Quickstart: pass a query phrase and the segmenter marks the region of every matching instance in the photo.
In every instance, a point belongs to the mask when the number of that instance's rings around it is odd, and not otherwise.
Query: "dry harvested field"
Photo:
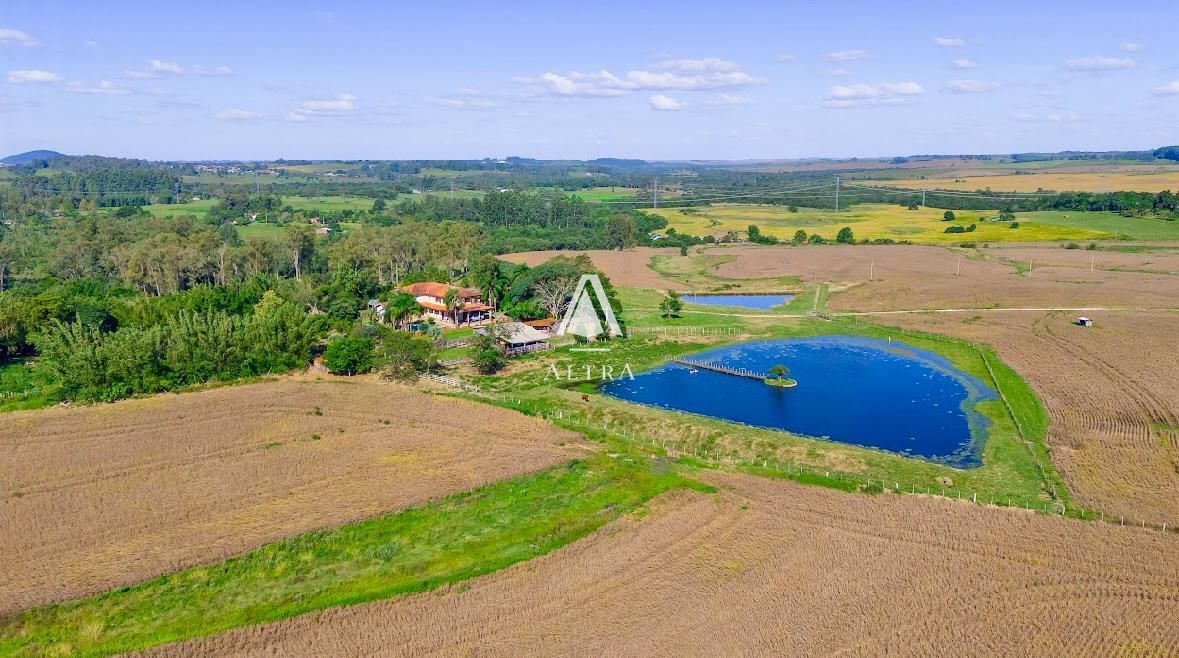
[[[1179,189],[1179,168],[1144,165],[1137,167],[1126,166],[1123,170],[1103,172],[1079,170],[1070,173],[1061,169],[1017,175],[1004,174],[992,175],[979,175],[979,171],[963,172],[962,176],[880,181],[870,183],[895,187],[916,189],[973,191],[989,189],[998,192],[1035,192],[1043,190],[1064,191],[1106,192],[1126,191],[1155,192]]]
[[[1146,253],[1095,252],[1046,247],[1025,251],[1014,248],[966,250],[927,246],[893,246],[743,247],[709,249],[706,253],[733,255],[737,259],[719,266],[713,273],[723,278],[747,278],[794,275],[806,281],[829,282],[849,289],[831,298],[831,308],[848,311],[877,311],[946,308],[1114,306],[1120,307],[1179,308],[1179,276],[1165,273],[1177,256]],[[1061,260],[1059,265],[1045,266],[1035,265],[1048,257]],[[1033,267],[1030,273],[1019,274],[1030,257]],[[1096,259],[1095,271],[1090,272],[1090,258]],[[955,276],[961,259],[961,276]],[[868,281],[874,268],[874,281]]]
[[[938,498],[887,495],[863,496],[740,475],[712,474],[720,494],[675,493],[653,501],[649,515],[624,519],[565,549],[445,591],[322,612],[155,650],[157,656],[355,655],[612,655],[616,656],[753,655],[1175,655],[1179,647],[1179,562],[1173,560],[1179,538],[1170,533],[1068,520]]]
[[[975,317],[947,314],[891,316],[877,320],[992,344],[1004,361],[1025,377],[1042,399],[1051,419],[1047,438],[1055,466],[1067,482],[1076,501],[1107,514],[1173,525],[1179,523],[1179,386],[1175,386],[1179,356],[1179,313],[1093,313],[1095,327],[1081,328],[1071,324],[1076,314],[1062,313],[1040,314],[990,313]]]
[[[336,526],[551,465],[570,458],[573,449],[559,445],[578,436],[519,414],[466,401],[431,396],[400,386],[369,381],[284,380],[73,409],[53,409],[0,415],[0,453],[4,454],[0,493],[0,614],[110,589],[241,552],[262,544],[323,527]]]
[[[674,255],[679,253],[679,249],[639,247],[624,251],[603,250],[579,251],[540,251],[515,253],[501,256],[503,260],[535,266],[557,256],[575,257],[580,254],[588,254],[596,268],[608,276],[613,285],[619,285],[644,288],[665,289],[671,288],[686,289],[683,285],[663,278],[649,267],[652,257],[658,255]]]

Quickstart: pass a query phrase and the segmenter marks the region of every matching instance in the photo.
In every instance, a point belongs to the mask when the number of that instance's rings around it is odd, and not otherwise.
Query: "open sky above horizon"
[[[1141,149],[1179,142],[1179,49],[1173,44],[1173,4],[1156,1],[1039,3],[1000,2],[808,3],[795,2],[499,3],[262,2],[192,5],[113,0],[85,4],[52,0],[4,0],[0,22],[0,155],[35,149],[156,159],[372,159],[524,157],[550,158],[741,159]]]

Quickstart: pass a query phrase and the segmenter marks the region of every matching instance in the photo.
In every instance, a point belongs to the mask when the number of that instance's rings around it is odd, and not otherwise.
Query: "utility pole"
[[[961,256],[959,256],[957,262],[956,276],[960,276],[961,264]]]
[[[921,204],[924,208],[926,205],[926,189],[922,187],[922,200]]]
[[[840,183],[840,177],[837,175],[835,178],[835,212],[839,213],[839,205]]]
[[[653,184],[653,208],[656,209],[658,208],[658,178],[656,177]]]
[[[874,281],[874,258],[871,262],[870,269],[870,281]]]
[[[256,169],[254,172],[255,186],[255,193],[259,195],[260,191],[258,176]]]

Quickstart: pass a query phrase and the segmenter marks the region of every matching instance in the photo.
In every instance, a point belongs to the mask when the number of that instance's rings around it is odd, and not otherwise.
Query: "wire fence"
[[[722,326],[674,326],[640,327],[628,328],[629,333],[633,335],[641,334],[650,335],[689,336],[707,336],[740,335],[748,332],[743,328],[730,325]]]

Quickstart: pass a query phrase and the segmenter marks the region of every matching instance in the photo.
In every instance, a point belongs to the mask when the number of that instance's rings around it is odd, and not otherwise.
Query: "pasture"
[[[631,201],[635,199],[635,195],[645,191],[639,188],[615,187],[593,187],[595,188],[580,189],[571,193],[584,201],[597,202]]]
[[[1071,225],[1052,224],[1044,221],[1049,215],[1041,212],[1039,220],[1018,215],[1019,228],[1010,228],[1009,222],[986,221],[998,215],[992,211],[958,211],[954,222],[943,221],[944,210],[926,207],[913,210],[895,204],[859,204],[840,212],[825,209],[801,208],[792,213],[785,205],[716,204],[691,208],[664,208],[645,211],[663,217],[679,232],[698,236],[709,235],[722,236],[731,230],[742,234],[750,224],[758,226],[762,233],[789,241],[799,229],[833,242],[840,228],[846,226],[852,229],[857,240],[888,239],[928,244],[957,244],[965,241],[978,242],[1081,240],[1102,240],[1116,237],[1114,233]],[[976,230],[969,233],[945,233],[946,228],[953,225],[966,227],[974,223]]]
[[[188,566],[204,564],[291,536],[369,518],[562,462],[579,453],[561,445],[576,440],[576,435],[518,414],[466,401],[433,397],[401,386],[358,380],[289,379],[149,398],[86,408],[61,408],[0,414],[0,449],[6,456],[0,494],[0,514],[5,530],[0,536],[0,615],[141,582]]]
[[[198,201],[192,201],[182,204],[151,204],[143,207],[143,209],[156,217],[166,218],[170,218],[187,215],[191,215],[202,219],[217,202],[217,199],[202,199]]]
[[[1166,655],[1179,645],[1179,603],[1174,594],[1179,565],[1171,556],[1179,543],[1173,535],[1002,510],[939,498],[888,495],[862,496],[751,476],[715,473],[703,476],[719,493],[671,492],[650,503],[647,514],[624,517],[586,539],[545,556],[443,591],[327,611],[156,649],[150,656],[373,654],[407,656],[463,654],[477,645],[485,655],[702,655],[719,644],[734,655]]]
[[[316,196],[312,197],[294,196],[282,196],[283,204],[295,210],[314,211],[322,211],[326,212],[344,210],[370,210],[374,202],[374,198],[349,196]]]

